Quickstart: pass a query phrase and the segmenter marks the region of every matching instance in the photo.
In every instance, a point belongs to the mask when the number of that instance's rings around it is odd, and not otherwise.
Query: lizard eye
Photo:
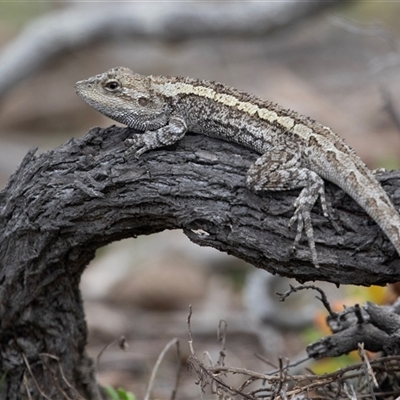
[[[148,105],[149,101],[149,99],[144,97],[140,97],[138,100],[138,104],[141,106],[143,106],[143,107]]]
[[[120,83],[118,81],[114,80],[109,80],[111,81],[106,82],[104,86],[105,88],[106,89],[110,91],[115,91],[120,88]]]

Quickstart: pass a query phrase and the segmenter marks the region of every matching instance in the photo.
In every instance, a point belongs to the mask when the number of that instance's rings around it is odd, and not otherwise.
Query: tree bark
[[[373,352],[383,352],[384,355],[400,355],[400,299],[397,299],[396,303],[392,305],[378,306],[374,303],[368,302],[360,306],[358,305],[345,308],[342,312],[327,316],[327,324],[330,328],[333,334],[322,338],[306,347],[308,356],[317,359],[328,357],[336,357],[350,352],[358,348],[359,343],[364,343],[364,349]]]
[[[146,153],[138,161],[132,156],[124,159],[124,140],[134,133],[130,129],[114,127],[106,129],[94,128],[83,138],[69,141],[59,148],[36,156],[34,150],[29,152],[0,195],[0,375],[6,374],[0,390],[0,399],[63,398],[64,394],[72,398],[98,399],[100,395],[95,380],[92,362],[85,352],[86,328],[78,284],[82,273],[97,249],[115,240],[172,229],[182,229],[193,242],[203,246],[211,246],[241,258],[263,269],[303,281],[316,280],[364,285],[383,284],[400,280],[400,260],[393,247],[378,227],[358,205],[333,184],[326,184],[327,196],[334,210],[335,224],[323,217],[319,203],[314,208],[312,217],[314,225],[320,268],[316,269],[311,262],[307,241],[304,237],[297,251],[291,251],[296,229],[289,230],[288,225],[298,191],[273,192],[257,195],[245,188],[246,169],[259,155],[236,145],[197,135],[188,135],[175,146]],[[382,174],[379,178],[395,204],[400,206],[400,171]]]

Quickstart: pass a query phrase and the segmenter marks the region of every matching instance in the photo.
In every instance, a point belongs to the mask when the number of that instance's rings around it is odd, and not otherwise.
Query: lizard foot
[[[300,194],[294,203],[295,211],[289,222],[289,229],[297,222],[297,230],[294,242],[292,247],[292,251],[295,251],[300,241],[303,230],[307,237],[313,263],[317,269],[319,268],[318,259],[315,243],[314,234],[311,218],[311,211],[319,196],[321,200],[321,204],[324,216],[329,218],[323,185],[317,184],[319,185],[313,185],[303,188]]]

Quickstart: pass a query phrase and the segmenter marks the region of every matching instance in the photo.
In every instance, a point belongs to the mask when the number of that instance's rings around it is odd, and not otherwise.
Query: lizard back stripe
[[[188,95],[193,95],[207,98],[216,102],[230,107],[234,107],[252,117],[257,116],[261,119],[270,123],[278,124],[285,130],[292,130],[294,133],[301,134],[302,137],[307,138],[313,133],[312,129],[301,123],[299,123],[289,115],[281,116],[276,112],[267,108],[261,107],[253,102],[246,102],[231,94],[216,92],[213,88],[200,85],[194,85],[183,82],[164,82],[166,83],[156,84],[157,88],[161,94],[167,97],[172,97],[183,94]]]

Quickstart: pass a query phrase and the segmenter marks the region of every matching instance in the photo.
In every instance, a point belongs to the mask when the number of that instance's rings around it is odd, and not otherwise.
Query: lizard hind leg
[[[320,198],[324,216],[328,217],[328,212],[326,202],[324,188],[324,181],[318,174],[311,170],[302,166],[300,157],[298,152],[288,149],[288,147],[280,146],[270,150],[257,159],[248,171],[246,181],[247,186],[252,190],[256,192],[265,191],[270,191],[302,189],[294,204],[295,211],[289,223],[289,228],[297,221],[297,230],[292,250],[295,250],[299,243],[304,230],[307,237],[313,263],[318,268],[318,260],[311,218],[311,211],[318,198]]]

